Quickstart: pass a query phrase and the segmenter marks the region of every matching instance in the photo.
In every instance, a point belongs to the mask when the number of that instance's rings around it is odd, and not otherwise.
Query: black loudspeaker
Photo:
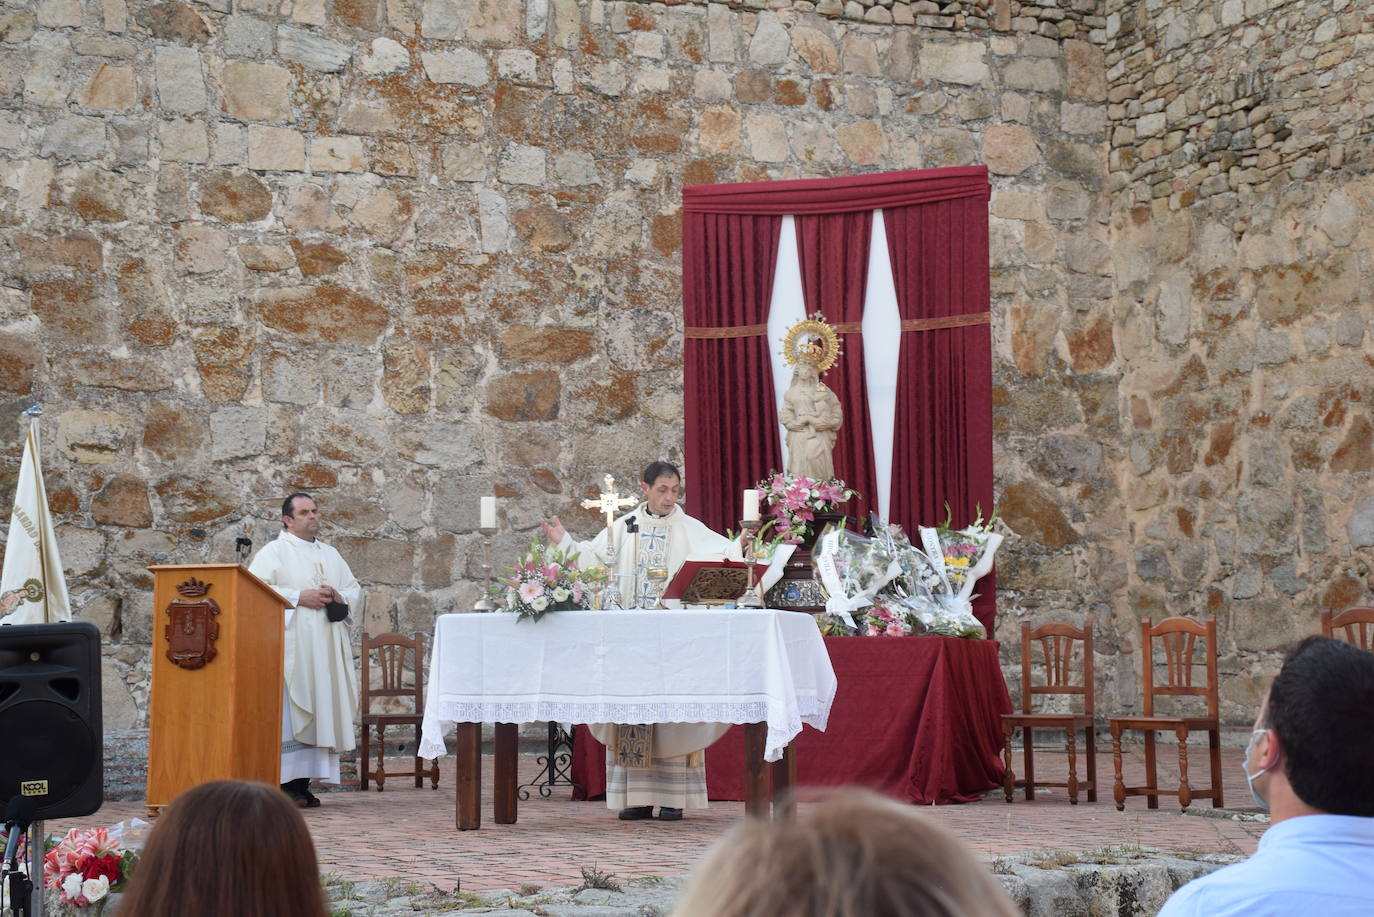
[[[0,807],[6,806],[13,795],[32,797],[36,805],[35,820],[89,815],[99,809],[103,801],[103,737],[100,666],[100,633],[92,623],[80,623],[0,626]]]

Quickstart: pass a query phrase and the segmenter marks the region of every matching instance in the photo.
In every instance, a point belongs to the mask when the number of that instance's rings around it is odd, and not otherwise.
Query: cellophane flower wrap
[[[596,591],[606,580],[606,568],[597,566],[584,569],[579,566],[577,552],[566,552],[554,547],[545,547],[537,538],[526,553],[519,558],[515,567],[507,569],[508,575],[504,582],[507,609],[517,613],[519,619],[540,620],[547,612],[590,608]]]
[[[761,492],[766,505],[766,511],[775,525],[775,535],[785,544],[801,544],[806,537],[808,526],[816,520],[816,514],[834,512],[843,504],[857,495],[857,491],[849,488],[840,480],[815,481],[805,476],[794,476],[772,471],[767,478],[756,485]]]
[[[974,524],[958,531],[945,526],[919,528],[923,549],[912,544],[901,528],[873,517],[871,539],[846,532],[846,537],[823,535],[816,552],[816,571],[828,593],[827,610],[820,623],[824,633],[870,636],[896,636],[930,634],[968,638],[985,638],[985,630],[971,612],[972,589],[977,580],[989,571],[1002,536],[992,531],[994,520],[983,521],[980,514]],[[880,579],[866,574],[885,561],[889,574],[875,590],[870,587]],[[830,565],[836,568],[826,581]]]
[[[888,546],[880,541],[866,537],[842,527],[827,527],[818,539],[812,555],[814,571],[827,595],[826,614],[851,629],[859,626],[852,613],[872,605],[874,598],[901,569]]]
[[[109,893],[120,891],[131,876],[138,861],[138,851],[124,842],[129,836],[147,830],[148,824],[140,819],[132,819],[110,828],[72,829],[60,840],[49,839],[44,860],[43,881],[47,889],[57,892],[60,902],[76,909],[92,908],[102,909]]]

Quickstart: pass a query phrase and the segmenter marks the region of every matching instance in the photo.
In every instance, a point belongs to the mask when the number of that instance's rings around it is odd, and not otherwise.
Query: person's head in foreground
[[[1292,649],[1271,686],[1256,721],[1243,766],[1257,803],[1273,812],[1273,823],[1299,815],[1324,814],[1374,817],[1374,654],[1333,638],[1309,637]]]
[[[170,915],[281,917],[325,917],[326,913],[315,851],[304,820],[294,804],[276,787],[243,781],[219,781],[202,784],[180,794],[157,818],[125,895],[118,909],[120,917],[166,917]]]
[[[845,790],[806,808],[795,822],[750,820],[736,827],[718,841],[693,876],[674,912],[674,917],[981,917],[1012,917],[1019,913],[992,874],[949,832],[913,808],[862,790]]]

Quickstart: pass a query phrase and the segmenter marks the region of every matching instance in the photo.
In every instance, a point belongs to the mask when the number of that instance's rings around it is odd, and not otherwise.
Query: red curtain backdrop
[[[991,384],[987,212],[990,187],[985,166],[884,173],[841,178],[686,187],[683,192],[686,445],[690,511],[718,531],[737,524],[739,493],[781,462],[771,364],[766,332],[781,215],[798,215],[799,254],[805,250],[801,216],[884,212],[903,328],[889,517],[907,528],[942,521],[948,501],[955,526],[971,522],[979,503],[986,515],[992,507]],[[845,407],[847,434],[859,437],[854,405],[868,405],[864,379],[843,369],[826,377]],[[832,283],[847,292],[866,281],[842,277],[851,246],[842,243],[821,255],[827,264],[816,269],[822,296]],[[992,633],[994,580],[982,579],[975,613]],[[847,464],[846,479],[869,499],[876,497],[871,470],[867,481]],[[861,337],[848,333],[842,364],[862,364]],[[832,314],[828,304],[821,306],[832,321],[852,320]],[[860,270],[868,268],[866,246]],[[837,453],[837,463],[853,461]]]
[[[952,327],[903,331],[899,361],[890,519],[911,533],[917,524],[932,525],[945,519],[947,502],[956,528],[973,522],[980,506],[985,519],[993,510],[991,343],[987,314],[990,299],[986,200],[961,198],[883,211],[899,309],[905,325],[954,318],[971,322],[981,314],[981,321]],[[995,616],[995,578],[991,575],[977,583],[980,594],[973,611],[991,635]]]
[[[780,216],[740,214],[684,213],[683,240],[685,453],[686,503],[691,513],[716,532],[738,528],[742,510],[741,491],[752,486],[771,468],[780,467],[781,454],[769,342],[756,328],[766,324],[771,299],[781,225]]]
[[[862,523],[876,503],[876,478],[862,338],[858,328],[863,316],[872,231],[873,210],[845,213],[796,216],[795,223],[801,277],[806,313],[822,312],[828,322],[852,328],[841,327],[842,357],[823,380],[835,390],[843,409],[843,419],[834,454],[836,476],[861,495],[844,509]]]

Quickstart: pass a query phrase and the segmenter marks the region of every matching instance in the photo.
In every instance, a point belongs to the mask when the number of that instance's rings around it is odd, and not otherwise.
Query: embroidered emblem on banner
[[[164,636],[167,643],[166,656],[174,664],[187,669],[199,669],[215,658],[217,651],[215,644],[219,633],[219,623],[213,619],[221,613],[216,602],[206,596],[211,586],[192,578],[176,586],[177,590],[184,598],[171,601],[165,611],[171,620],[165,625]]]

